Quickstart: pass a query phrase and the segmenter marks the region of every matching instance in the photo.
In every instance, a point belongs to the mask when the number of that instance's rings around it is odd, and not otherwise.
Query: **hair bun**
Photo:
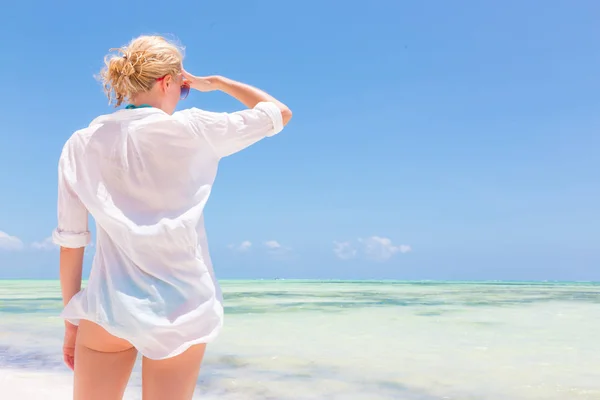
[[[132,75],[136,72],[134,67],[127,57],[124,57],[123,64],[120,73],[124,76],[128,77]]]

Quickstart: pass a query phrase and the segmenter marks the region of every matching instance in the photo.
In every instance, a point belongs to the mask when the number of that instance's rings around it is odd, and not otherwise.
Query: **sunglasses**
[[[190,92],[190,83],[187,81],[185,81],[181,84],[180,89],[180,100],[183,100],[187,98]],[[166,75],[160,78],[157,78],[157,81],[161,81],[165,79]]]

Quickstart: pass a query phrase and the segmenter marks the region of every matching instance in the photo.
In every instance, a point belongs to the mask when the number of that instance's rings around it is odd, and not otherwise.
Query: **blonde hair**
[[[109,50],[111,52],[117,51],[117,54],[110,54],[105,57],[105,66],[101,71],[99,77],[110,103],[115,102],[115,107],[120,106],[124,101],[129,100],[137,94],[151,90],[157,79],[167,75],[175,76],[182,71],[183,48],[161,36],[141,36],[134,39],[127,45],[123,47]]]

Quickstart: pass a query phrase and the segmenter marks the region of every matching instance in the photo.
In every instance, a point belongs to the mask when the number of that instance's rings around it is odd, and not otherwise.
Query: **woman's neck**
[[[135,98],[130,99],[130,105],[134,107],[129,108],[141,108],[142,106],[147,107],[152,107],[162,109],[162,101],[154,96],[146,93],[138,94]]]

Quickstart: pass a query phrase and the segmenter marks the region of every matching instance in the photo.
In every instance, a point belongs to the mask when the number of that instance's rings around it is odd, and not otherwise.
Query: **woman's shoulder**
[[[178,111],[176,111],[173,115],[174,118],[183,120],[188,121],[194,123],[208,123],[215,122],[222,119],[228,113],[220,112],[214,112],[203,109],[196,107],[191,107]]]

